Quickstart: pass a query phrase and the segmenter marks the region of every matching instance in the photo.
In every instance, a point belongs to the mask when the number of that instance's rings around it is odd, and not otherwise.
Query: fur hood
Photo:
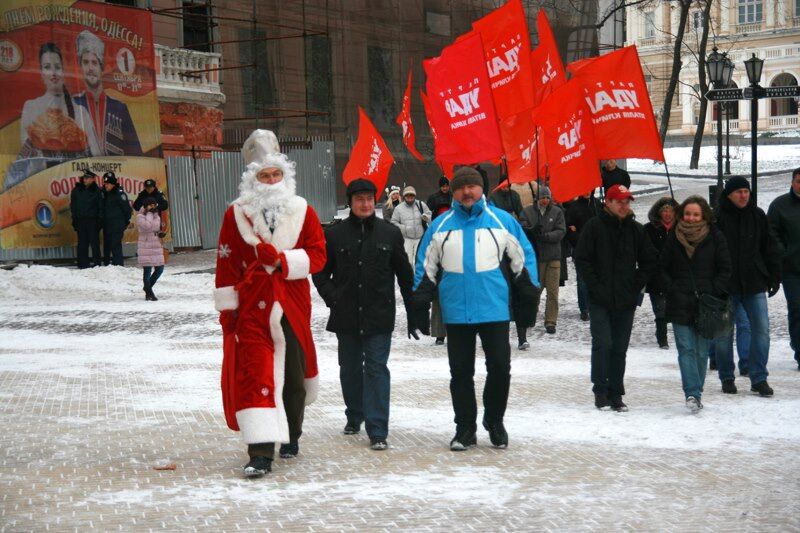
[[[660,224],[660,212],[666,205],[671,205],[677,216],[677,211],[679,204],[675,200],[670,197],[661,197],[653,204],[648,213],[648,219],[652,224],[656,225]]]

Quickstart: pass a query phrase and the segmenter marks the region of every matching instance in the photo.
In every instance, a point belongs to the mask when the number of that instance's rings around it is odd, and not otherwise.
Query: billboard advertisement
[[[70,194],[79,177],[88,169],[100,176],[109,171],[114,172],[131,202],[141,190],[146,179],[154,179],[159,189],[166,192],[166,172],[162,157],[151,14],[147,11],[93,2],[66,0],[7,0],[0,4],[0,205],[0,247],[7,249],[72,246],[76,243],[69,210]],[[136,240],[135,229],[127,229],[124,242]]]

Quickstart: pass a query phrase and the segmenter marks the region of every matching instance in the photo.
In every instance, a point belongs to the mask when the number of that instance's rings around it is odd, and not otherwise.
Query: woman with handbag
[[[698,196],[690,196],[679,206],[677,214],[678,221],[673,232],[669,234],[662,250],[660,259],[662,287],[666,288],[666,320],[672,323],[686,405],[693,414],[704,407],[701,400],[708,360],[708,342],[730,327],[732,316],[727,290],[732,267],[727,243],[724,236],[713,224],[713,214],[705,199]]]
[[[143,288],[147,301],[154,301],[158,300],[153,291],[153,287],[163,272],[165,261],[164,250],[159,235],[161,228],[161,221],[158,210],[158,200],[153,197],[147,197],[143,202],[143,207],[139,210],[136,221],[139,235],[137,245],[138,264],[143,268]]]

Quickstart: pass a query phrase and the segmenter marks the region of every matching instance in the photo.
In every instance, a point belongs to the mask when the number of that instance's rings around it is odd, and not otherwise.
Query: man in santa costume
[[[297,454],[305,407],[316,399],[318,387],[318,366],[310,327],[311,309],[309,275],[322,269],[326,261],[325,239],[318,217],[305,200],[295,194],[295,164],[279,151],[277,139],[271,131],[255,130],[243,145],[242,152],[247,166],[242,176],[239,196],[225,212],[218,243],[216,277],[214,298],[223,332],[222,394],[226,421],[231,429],[240,431],[248,449],[250,460],[243,470],[246,477],[260,477],[271,470],[275,443],[280,443],[280,457],[293,459]]]

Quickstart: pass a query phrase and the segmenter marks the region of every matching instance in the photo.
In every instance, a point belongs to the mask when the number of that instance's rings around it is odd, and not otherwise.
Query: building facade
[[[708,53],[714,45],[721,51],[727,52],[735,66],[731,87],[745,87],[749,85],[743,62],[754,54],[765,61],[760,84],[764,87],[796,86],[800,77],[800,0],[718,0],[711,7]],[[679,23],[679,9],[675,2],[655,1],[627,8],[627,29],[628,43],[637,45],[653,105],[660,120],[673,58],[674,37]],[[697,128],[700,100],[696,53],[702,29],[702,7],[699,3],[690,9],[684,41],[679,89],[673,100],[668,131],[671,136],[693,134]],[[763,99],[759,101],[758,131],[771,135],[798,130],[798,99]],[[728,115],[731,133],[750,132],[750,101],[728,103]],[[706,122],[706,132],[716,132],[716,106],[710,106]]]

